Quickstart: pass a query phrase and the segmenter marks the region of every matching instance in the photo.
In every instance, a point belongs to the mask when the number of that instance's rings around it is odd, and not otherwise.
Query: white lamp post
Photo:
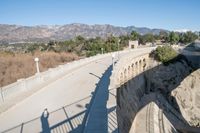
[[[112,54],[112,66],[114,69],[114,62],[115,54]]]
[[[34,60],[36,63],[36,67],[37,73],[40,73],[39,66],[39,58],[36,57]]]
[[[119,59],[119,48],[120,38],[118,41],[118,61]]]
[[[101,48],[101,51],[103,55],[103,50],[105,49]]]

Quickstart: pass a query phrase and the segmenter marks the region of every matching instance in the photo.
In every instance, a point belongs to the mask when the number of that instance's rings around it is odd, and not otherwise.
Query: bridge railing
[[[140,73],[146,68],[148,67],[149,55],[151,51],[155,49],[155,47],[154,47],[150,49],[146,49],[146,52],[139,54],[138,56],[134,56],[135,53],[133,52],[127,56],[126,56],[122,58],[116,63],[114,68],[110,77],[110,83],[109,88],[111,89],[115,89],[117,88],[124,83],[130,79],[131,79]],[[141,63],[140,65],[139,62]],[[145,62],[144,60],[145,58]],[[139,61],[143,61],[141,62]]]
[[[141,91],[139,91],[133,87],[131,90],[129,86],[137,80],[131,80],[135,78],[133,77],[137,77],[144,74],[142,73],[150,68],[150,64],[152,64],[151,60],[149,57],[150,52],[155,48],[151,48],[153,49],[147,49],[142,52],[142,50],[136,57],[136,53],[133,52],[122,58],[115,65],[111,75],[110,80],[109,90],[115,90],[116,96],[115,103],[112,101],[112,97],[109,97],[108,101],[107,102],[107,108],[109,108],[114,105],[113,104],[117,105],[117,115],[118,127],[120,132],[128,132],[127,129],[129,129],[125,126],[123,126],[123,124],[130,125],[131,127],[131,123],[128,122],[134,120],[134,115],[135,115],[140,104],[138,100],[140,96],[138,95],[143,92],[144,88],[140,85],[144,82],[141,82],[143,81],[136,83],[136,88],[138,87],[140,88],[141,86]],[[126,120],[128,116],[130,119]],[[136,95],[132,95],[133,92]],[[128,81],[133,81],[132,83]],[[130,95],[127,94],[129,93]]]
[[[110,78],[110,84],[109,88],[111,89],[115,89],[119,87],[121,85],[134,77],[145,70],[148,67],[149,57],[150,52],[154,49],[149,49],[144,53],[137,55],[139,56],[134,56],[134,53],[127,55],[129,56],[124,57],[118,62],[116,64],[112,72],[112,74]]]
[[[75,61],[67,63],[68,64],[61,65],[55,68],[51,68],[44,72],[42,72],[38,74],[36,74],[28,78],[23,79],[19,79],[18,81],[8,85],[1,88],[0,89],[0,105],[6,103],[7,105],[6,101],[9,101],[9,104],[13,103],[11,102],[16,102],[18,101],[14,101],[10,102],[10,99],[12,99],[23,93],[25,93],[29,91],[35,91],[47,85],[65,75],[72,70],[89,63],[109,56],[111,57],[111,54],[115,53],[116,54],[118,52],[113,52],[111,53],[107,53],[102,55],[98,55],[87,58],[85,58]],[[127,50],[125,51],[119,51],[119,53],[123,53],[130,52]],[[20,100],[24,98],[23,97],[19,97],[16,99]]]

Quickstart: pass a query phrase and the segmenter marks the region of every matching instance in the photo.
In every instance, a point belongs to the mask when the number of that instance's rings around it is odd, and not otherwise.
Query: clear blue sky
[[[139,27],[160,28],[164,28],[169,30],[180,29],[200,30],[200,0],[0,0],[0,23],[3,24],[33,25],[48,25],[76,23],[95,24],[109,24],[119,26],[128,26],[133,25]]]

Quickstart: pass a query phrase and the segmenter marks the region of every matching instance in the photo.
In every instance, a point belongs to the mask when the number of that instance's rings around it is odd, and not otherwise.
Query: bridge
[[[149,53],[156,47],[150,47],[148,48],[142,48],[99,55],[66,64],[42,73],[37,74],[27,79],[22,79],[8,86],[1,88],[0,111],[0,132],[11,133],[30,133],[41,132],[48,133],[52,132],[59,133],[73,132],[77,133],[81,132],[88,133],[102,133],[106,132],[113,133],[142,132],[158,132],[162,133],[170,131],[171,132],[177,132],[177,130],[200,131],[184,125],[180,122],[185,120],[182,117],[166,100],[163,96],[157,93],[150,93],[150,90],[147,79],[148,73],[155,70],[160,65],[149,57]],[[115,54],[115,58],[113,59],[113,54]]]
[[[18,132],[22,133],[31,132],[100,132],[118,132],[118,127],[116,115],[116,90],[108,87],[110,87],[110,77],[112,73],[112,53],[107,53],[109,54],[100,55],[72,62],[47,71],[33,76],[27,79],[22,79],[8,86],[1,88],[0,109],[1,112],[0,117],[0,132]],[[115,52],[115,63],[119,59],[130,55],[136,57],[150,52],[154,48],[142,48],[138,49],[125,51]],[[43,110],[47,109],[47,111]]]

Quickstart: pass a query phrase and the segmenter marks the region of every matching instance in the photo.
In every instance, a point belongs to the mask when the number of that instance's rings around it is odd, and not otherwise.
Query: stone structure
[[[129,39],[129,49],[136,48],[137,48],[139,44],[137,40],[135,41],[130,41]]]

